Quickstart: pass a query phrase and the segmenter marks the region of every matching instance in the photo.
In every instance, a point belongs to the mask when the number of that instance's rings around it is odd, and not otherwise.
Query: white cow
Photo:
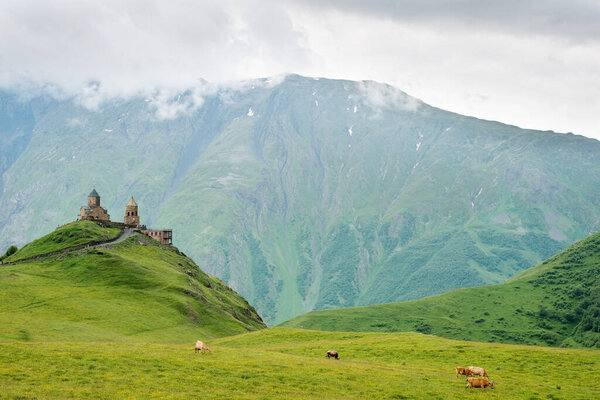
[[[195,348],[195,352],[207,353],[211,353],[211,351],[206,344],[205,345],[202,341],[198,340],[196,343]]]

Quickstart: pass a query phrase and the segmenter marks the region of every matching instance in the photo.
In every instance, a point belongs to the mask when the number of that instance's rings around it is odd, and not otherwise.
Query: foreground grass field
[[[0,343],[0,399],[103,398],[163,398],[310,399],[337,398],[358,399],[600,399],[600,350],[572,349],[466,342],[412,333],[341,333],[274,328],[211,341],[212,355],[194,354],[192,342],[184,344],[17,342]],[[494,390],[464,390],[464,378],[456,379],[454,373],[455,365],[477,365],[485,367],[496,385]],[[340,352],[341,360],[328,360],[323,356],[329,348]]]

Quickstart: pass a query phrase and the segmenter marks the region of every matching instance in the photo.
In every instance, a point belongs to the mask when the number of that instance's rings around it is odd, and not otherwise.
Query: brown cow
[[[196,343],[195,348],[195,352],[207,353],[211,353],[211,351],[206,344],[205,344],[201,341],[198,340]]]
[[[477,375],[489,378],[489,377],[484,368],[479,367],[469,366],[468,368],[471,372],[472,373],[468,375]]]
[[[492,390],[494,388],[494,384],[488,380],[484,378],[481,378],[467,377],[466,389],[469,388],[477,388],[481,387],[483,392],[488,385]]]
[[[332,357],[338,360],[339,360],[339,356],[337,352],[332,350],[328,350],[330,351],[327,351],[327,357],[328,359]]]
[[[455,367],[456,373],[456,377],[457,379],[459,375],[463,375],[468,376],[472,375],[471,371],[467,368],[463,367],[457,367],[459,366]]]

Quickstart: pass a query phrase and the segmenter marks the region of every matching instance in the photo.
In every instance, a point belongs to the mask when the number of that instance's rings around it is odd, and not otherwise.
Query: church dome
[[[89,193],[88,197],[100,197],[99,195],[95,189],[95,187],[90,194]]]
[[[134,199],[132,195],[131,197],[126,205],[127,206],[133,206],[137,207],[137,204]]]

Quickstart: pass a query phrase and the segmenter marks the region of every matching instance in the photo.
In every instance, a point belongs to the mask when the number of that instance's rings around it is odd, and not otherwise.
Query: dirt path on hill
[[[89,247],[102,247],[122,242],[135,234],[135,229],[131,228],[127,228],[123,230],[123,232],[118,237],[109,241],[99,244],[91,246]]]

